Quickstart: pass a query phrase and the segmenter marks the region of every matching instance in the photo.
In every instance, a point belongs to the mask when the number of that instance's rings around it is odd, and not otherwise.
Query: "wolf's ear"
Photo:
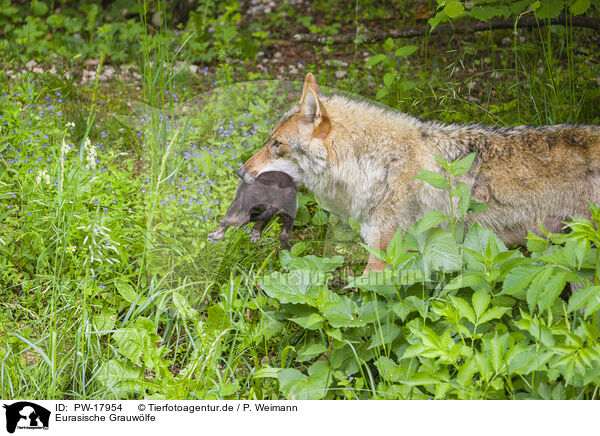
[[[326,137],[329,131],[330,123],[325,109],[317,94],[310,88],[307,92],[305,97],[301,103],[301,112],[304,116],[304,120],[312,125],[313,131],[313,136],[323,139]]]
[[[304,101],[306,96],[309,90],[311,90],[319,97],[321,96],[321,92],[316,80],[315,76],[311,73],[307,73],[304,84],[303,89],[302,96],[300,100],[301,105]]]

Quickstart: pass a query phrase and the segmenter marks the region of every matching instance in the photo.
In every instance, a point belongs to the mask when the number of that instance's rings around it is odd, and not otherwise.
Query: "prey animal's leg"
[[[253,243],[257,243],[260,239],[265,226],[268,222],[268,220],[255,220],[255,223],[253,229],[250,234],[250,239]]]
[[[282,225],[282,229],[279,237],[281,244],[283,248],[288,249],[292,247],[289,241],[290,235],[294,220],[294,217],[286,214],[281,214],[281,218],[283,222]]]
[[[224,235],[227,229],[231,226],[241,226],[247,224],[250,220],[250,212],[242,215],[234,216],[230,216],[226,215],[220,222],[220,225],[212,232],[208,236],[208,241],[214,243],[220,240]]]

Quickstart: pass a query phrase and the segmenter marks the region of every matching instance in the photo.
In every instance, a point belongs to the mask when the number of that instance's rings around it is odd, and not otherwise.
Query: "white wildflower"
[[[73,122],[67,122],[65,125],[65,127],[75,127],[75,123]]]
[[[62,143],[61,152],[63,156],[65,156],[69,153],[71,149],[70,148],[66,142],[64,136],[62,139]]]
[[[86,168],[88,169],[92,169],[96,167],[97,152],[96,148],[92,145],[90,139],[88,138],[87,137],[84,143],[84,148],[87,152],[86,161],[87,161]]]
[[[41,181],[43,181],[47,184],[50,184],[50,177],[45,170],[39,172],[36,178],[36,183],[39,184],[40,184]]]

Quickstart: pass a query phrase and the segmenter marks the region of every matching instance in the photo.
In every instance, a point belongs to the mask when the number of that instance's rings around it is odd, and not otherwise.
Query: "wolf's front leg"
[[[386,229],[383,225],[363,224],[361,227],[361,235],[369,246],[378,250],[385,251],[395,233],[392,229]],[[387,263],[379,259],[372,254],[369,257],[367,265],[363,273],[365,275],[372,271],[379,272],[383,271]]]

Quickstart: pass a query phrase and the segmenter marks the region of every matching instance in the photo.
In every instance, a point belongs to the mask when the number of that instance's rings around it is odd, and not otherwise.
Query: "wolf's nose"
[[[237,169],[236,173],[240,179],[241,178],[243,181],[246,171],[242,168],[244,167],[241,167]]]

